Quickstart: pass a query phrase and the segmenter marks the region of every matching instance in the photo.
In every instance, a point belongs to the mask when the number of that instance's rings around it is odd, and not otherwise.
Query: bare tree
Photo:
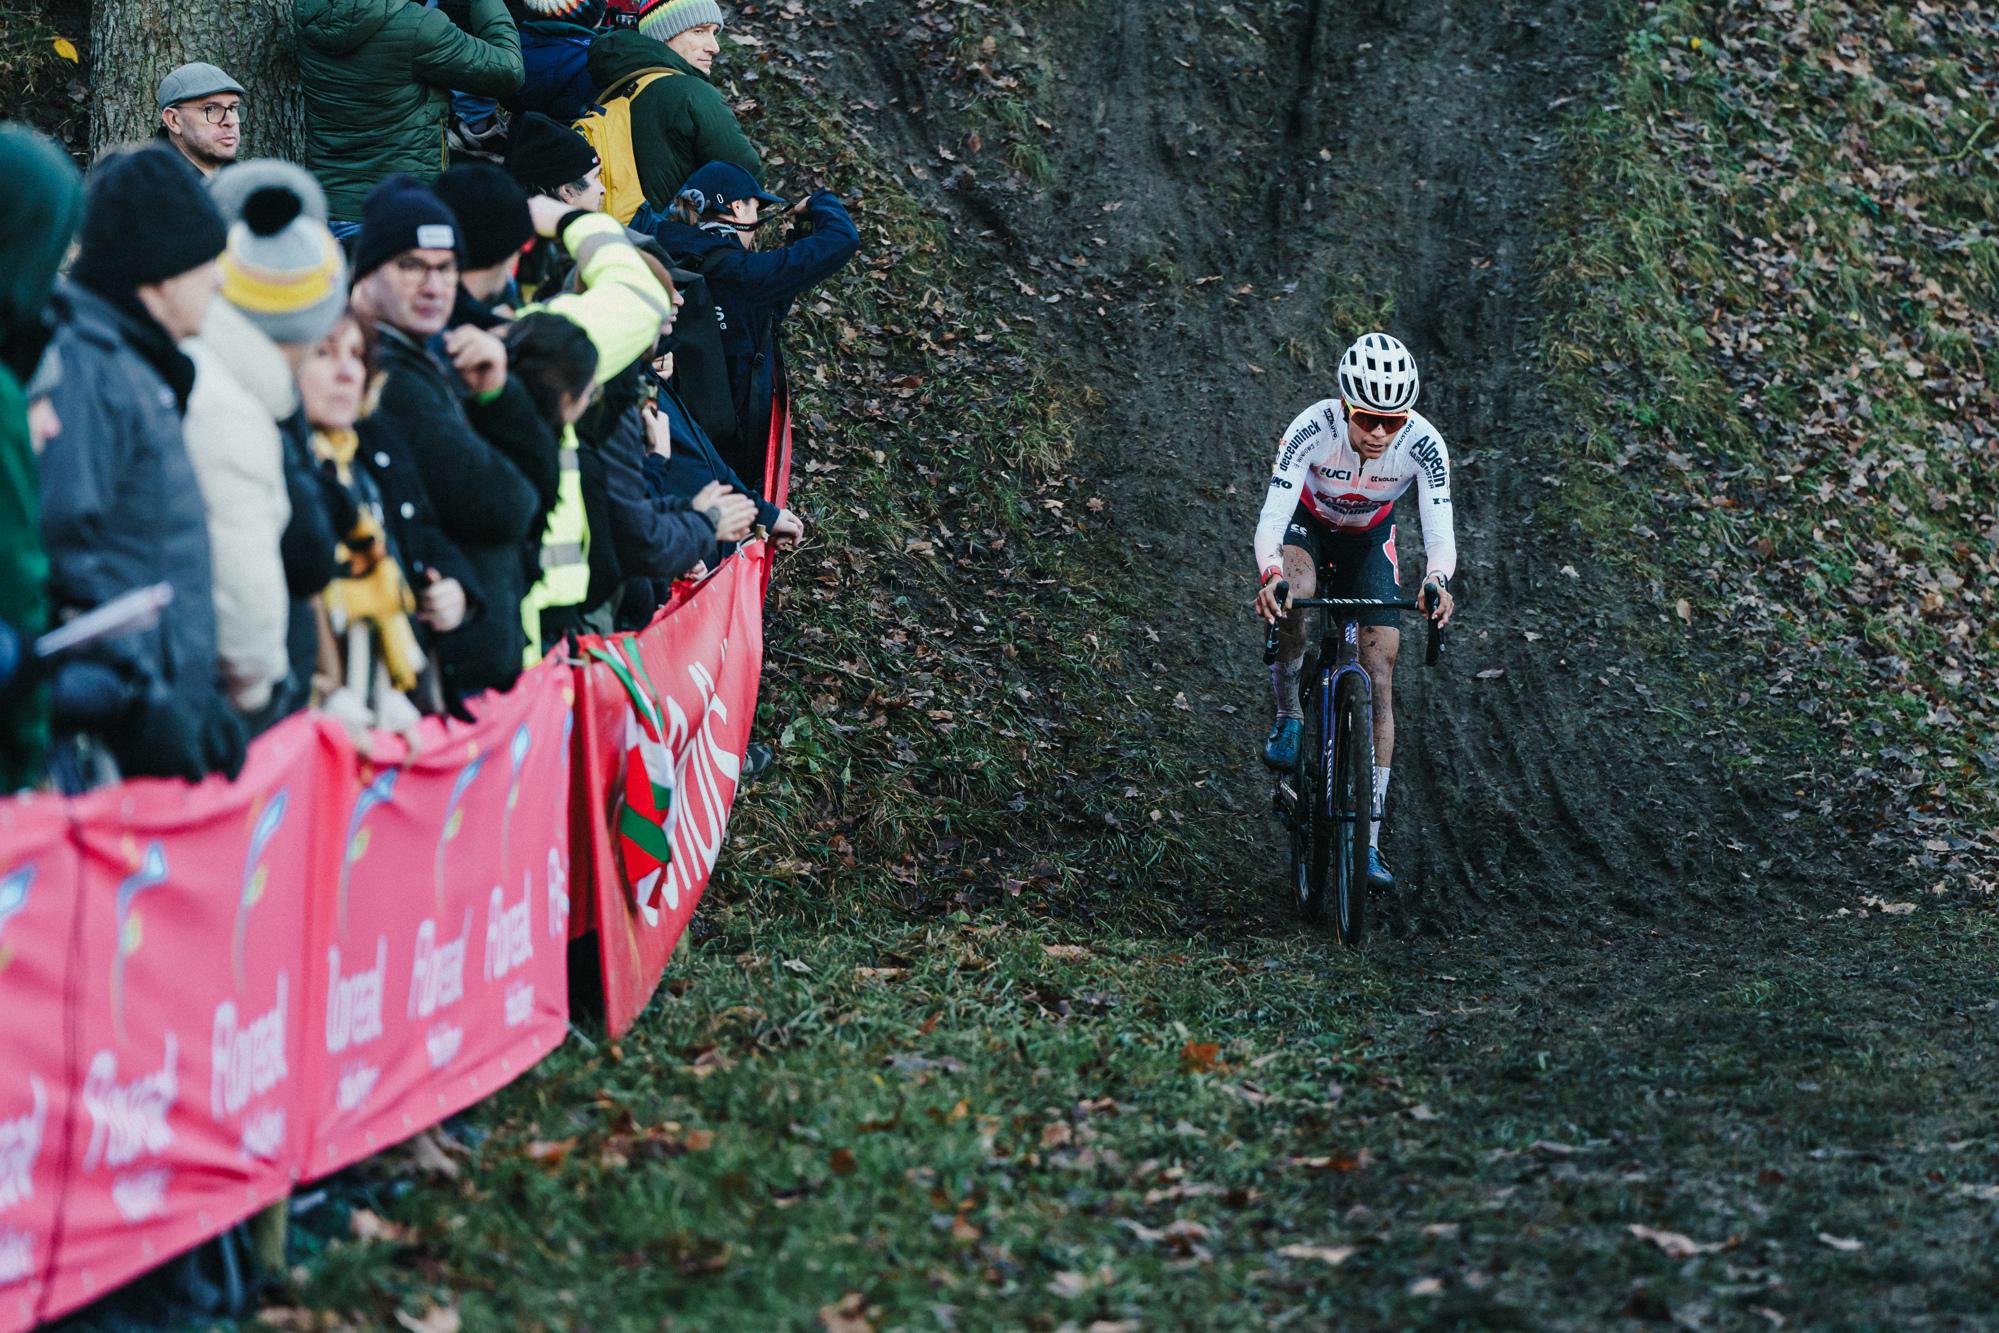
[[[246,88],[242,157],[277,156],[299,161],[303,154],[304,116],[295,55],[291,13],[293,0],[95,0],[91,7],[91,43],[94,108],[91,120],[92,156],[113,145],[149,138],[161,125],[154,94],[161,78],[174,67],[192,61],[206,61],[222,68]]]

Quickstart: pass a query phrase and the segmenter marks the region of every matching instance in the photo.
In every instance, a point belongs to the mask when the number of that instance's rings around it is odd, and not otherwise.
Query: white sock
[[[1373,787],[1373,799],[1370,841],[1370,846],[1378,848],[1379,835],[1391,771],[1390,767],[1376,766],[1372,769]]]
[[[1276,717],[1280,719],[1287,718],[1302,718],[1303,714],[1300,700],[1300,677],[1303,658],[1301,654],[1298,658],[1278,661],[1272,665],[1271,671]]]

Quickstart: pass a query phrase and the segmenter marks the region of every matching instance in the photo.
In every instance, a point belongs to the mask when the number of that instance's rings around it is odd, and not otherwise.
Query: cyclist
[[[1254,607],[1269,622],[1282,616],[1274,584],[1288,581],[1288,599],[1316,596],[1394,599],[1400,596],[1393,512],[1396,500],[1415,484],[1428,563],[1422,586],[1435,592],[1427,614],[1440,628],[1449,623],[1455,604],[1448,584],[1455,567],[1449,460],[1444,440],[1427,419],[1412,410],[1421,387],[1416,363],[1404,344],[1384,332],[1369,332],[1349,346],[1338,365],[1339,396],[1316,403],[1293,420],[1283,437],[1254,536],[1260,583]],[[1377,846],[1391,769],[1394,735],[1392,682],[1401,637],[1397,610],[1360,609],[1358,655],[1373,684],[1375,745],[1369,861],[1369,883],[1385,890],[1394,882]],[[1302,726],[1299,675],[1306,644],[1304,616],[1287,618],[1272,675],[1276,720],[1264,746],[1265,763],[1288,770],[1296,760]]]

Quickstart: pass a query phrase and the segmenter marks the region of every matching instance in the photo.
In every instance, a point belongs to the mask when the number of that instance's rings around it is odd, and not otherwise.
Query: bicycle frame
[[[1306,598],[1286,603],[1288,585],[1280,581],[1274,590],[1286,613],[1323,609],[1329,612],[1313,670],[1313,696],[1309,733],[1316,746],[1315,763],[1300,755],[1300,766],[1276,779],[1275,807],[1290,829],[1293,889],[1308,919],[1317,919],[1325,909],[1329,890],[1333,901],[1335,937],[1344,944],[1356,945],[1364,927],[1368,853],[1360,842],[1360,823],[1373,818],[1373,681],[1358,659],[1359,610],[1384,609],[1426,611],[1424,593],[1418,599]],[[1275,663],[1279,649],[1280,622],[1270,625],[1265,644],[1265,663]],[[1425,663],[1434,663],[1442,648],[1441,632],[1431,623]]]

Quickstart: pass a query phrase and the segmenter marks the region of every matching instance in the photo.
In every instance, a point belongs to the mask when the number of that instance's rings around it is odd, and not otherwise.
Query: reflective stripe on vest
[[[587,599],[589,583],[588,555],[590,536],[580,480],[576,435],[572,427],[565,429],[559,453],[560,475],[557,502],[548,519],[540,551],[541,575],[522,602],[522,616],[527,640],[523,667],[532,667],[543,656],[540,619],[543,608],[580,605]]]

